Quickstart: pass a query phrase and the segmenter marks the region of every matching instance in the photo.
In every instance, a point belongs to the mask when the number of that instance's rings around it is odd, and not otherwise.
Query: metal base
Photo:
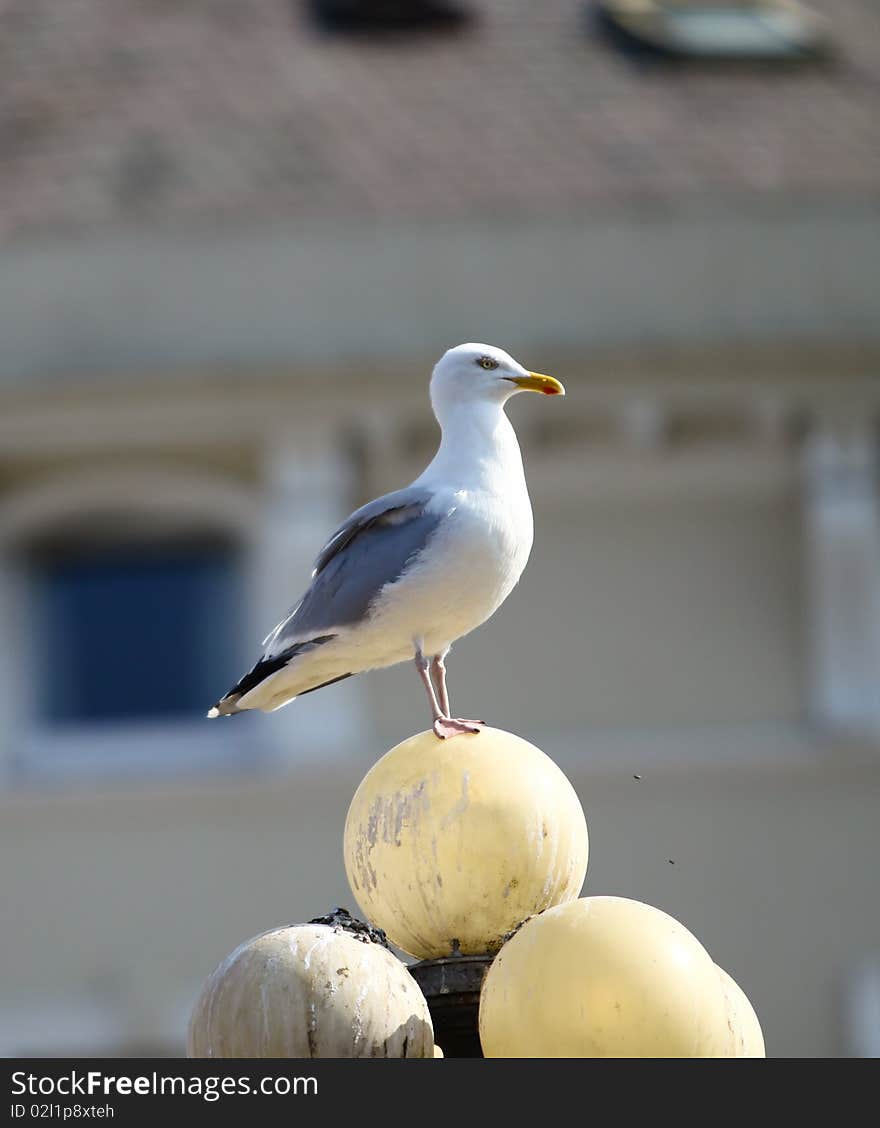
[[[493,960],[493,954],[456,956],[424,961],[409,966],[408,970],[416,980],[427,1000],[433,1024],[436,1043],[442,1048],[445,1058],[483,1058],[479,1036],[478,1021],[480,990],[487,971]]]

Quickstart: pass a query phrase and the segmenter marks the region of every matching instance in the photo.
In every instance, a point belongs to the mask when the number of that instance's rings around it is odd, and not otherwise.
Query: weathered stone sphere
[[[479,1019],[481,1041],[485,1057],[733,1057],[733,1037],[728,1025],[727,1000],[716,967],[705,949],[683,925],[660,910],[634,900],[599,895],[554,907],[527,922],[502,948],[488,971],[481,993]]]
[[[382,945],[356,938],[346,931],[323,924],[301,924],[273,929],[242,944],[215,969],[204,985],[189,1023],[187,1055],[194,1058],[333,1058],[388,1057],[433,1058],[433,1032],[427,1002],[403,963]]]
[[[505,935],[528,916],[578,896],[587,868],[588,836],[584,814],[574,789],[559,768],[544,753],[520,737],[488,727],[479,734],[440,741],[428,730],[392,748],[367,774],[352,800],[345,826],[344,855],[348,880],[362,912],[401,949],[422,959],[498,950]]]
[[[734,1035],[734,1056],[738,1058],[765,1058],[766,1054],[763,1032],[757,1015],[750,1001],[741,988],[724,969],[716,965],[727,999],[730,1022]]]

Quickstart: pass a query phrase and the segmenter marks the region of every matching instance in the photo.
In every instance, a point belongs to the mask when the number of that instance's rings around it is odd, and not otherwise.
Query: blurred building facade
[[[484,339],[566,382],[567,399],[512,404],[536,514],[536,547],[522,583],[493,621],[454,649],[449,670],[455,708],[531,738],[568,772],[586,808],[593,848],[585,891],[637,897],[679,917],[753,998],[772,1056],[880,1053],[880,916],[875,873],[880,836],[880,129],[876,88],[880,19],[869,0],[812,4],[828,16],[832,56],[798,66],[691,66],[633,57],[598,35],[579,3],[472,2],[456,30],[351,38],[314,25],[312,5],[210,0],[174,6],[152,0],[27,1],[0,7],[0,604],[0,887],[3,909],[0,1053],[180,1053],[187,1014],[203,977],[243,938],[353,902],[342,871],[341,839],[346,807],[363,773],[387,747],[427,724],[422,692],[412,668],[378,672],[310,696],[277,714],[207,723],[203,711],[256,659],[260,640],[302,590],[321,540],[354,506],[415,476],[437,442],[425,392],[431,364],[449,345]]]

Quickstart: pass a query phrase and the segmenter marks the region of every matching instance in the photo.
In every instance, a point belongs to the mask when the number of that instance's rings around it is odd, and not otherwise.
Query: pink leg
[[[415,665],[429,698],[432,712],[434,733],[440,739],[447,739],[463,733],[477,734],[480,730],[474,725],[445,716],[440,706],[435,689],[430,676],[430,663],[418,648],[415,655]]]
[[[445,655],[436,655],[430,662],[430,673],[441,711],[443,716],[450,717],[450,704],[446,678]]]
[[[459,718],[452,718],[450,714],[450,705],[446,678],[445,655],[436,655],[430,663],[430,674],[435,691],[434,699],[438,705],[441,714],[434,719],[434,732],[441,739],[447,739],[462,733],[478,734],[484,721]]]

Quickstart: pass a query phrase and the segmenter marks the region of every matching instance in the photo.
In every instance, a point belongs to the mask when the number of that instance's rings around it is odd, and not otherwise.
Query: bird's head
[[[448,350],[434,368],[431,381],[431,395],[435,408],[446,408],[458,403],[488,402],[503,405],[510,396],[522,391],[532,391],[550,395],[565,395],[564,386],[553,377],[529,371],[503,350],[494,346],[478,343],[465,343]]]

